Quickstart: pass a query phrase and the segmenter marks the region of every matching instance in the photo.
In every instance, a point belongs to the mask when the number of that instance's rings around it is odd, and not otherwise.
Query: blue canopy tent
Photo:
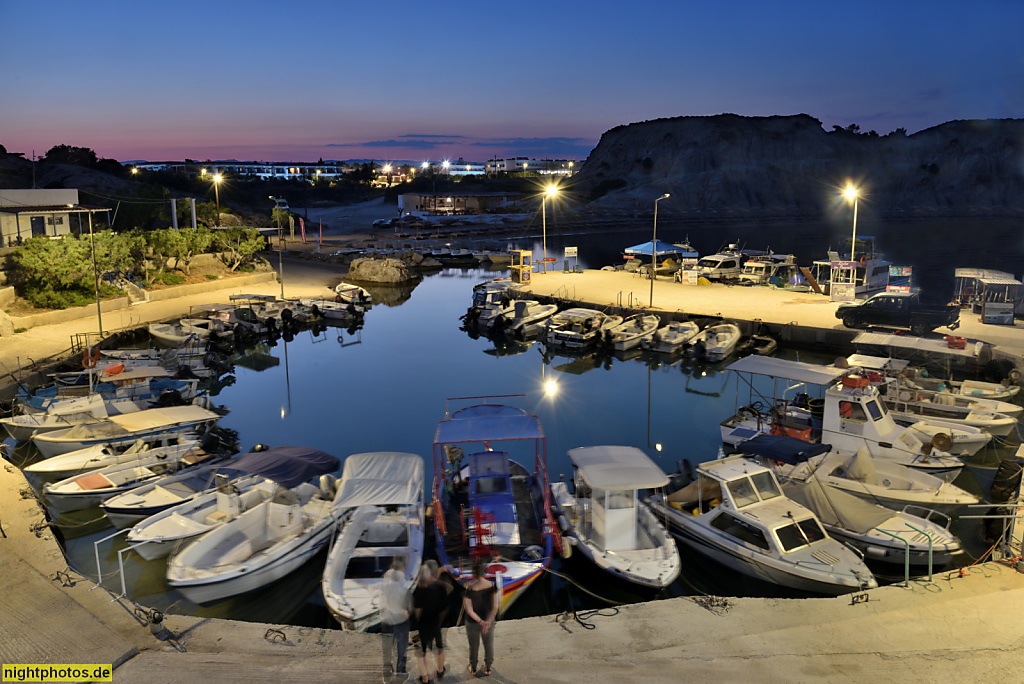
[[[657,239],[655,248],[658,257],[678,256],[678,258],[698,258],[698,254],[688,245],[679,245],[665,242]],[[628,248],[624,250],[624,254],[637,257],[642,256],[650,257],[652,253],[652,241],[648,241]]]

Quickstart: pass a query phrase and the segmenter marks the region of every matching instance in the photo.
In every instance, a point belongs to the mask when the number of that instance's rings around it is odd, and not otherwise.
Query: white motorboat
[[[638,496],[638,491],[662,489],[669,482],[664,473],[641,449],[625,446],[596,446],[571,449],[567,454],[576,469],[574,495],[564,482],[551,483],[552,496],[562,533],[575,541],[575,548],[598,567],[615,577],[649,589],[659,590],[671,584],[679,575],[681,562],[674,540],[650,509]]]
[[[723,443],[735,445],[762,432],[832,445],[835,450],[851,454],[865,445],[872,456],[922,470],[951,482],[965,466],[961,460],[937,449],[933,440],[930,448],[918,437],[918,433],[896,424],[893,417],[880,399],[878,390],[866,376],[833,366],[822,366],[770,357],[748,356],[732,363],[727,370],[735,371],[750,389],[750,402],[720,424]],[[765,376],[775,380],[775,389],[770,399],[761,394],[764,384],[755,389],[754,376]],[[788,398],[789,391],[825,387],[824,398],[810,399],[805,391]]]
[[[96,470],[111,465],[133,461],[148,450],[167,446],[180,445],[197,446],[200,441],[199,435],[193,432],[163,434],[137,439],[131,442],[122,442],[100,443],[45,459],[25,467],[25,471],[47,480],[59,479]]]
[[[149,409],[128,414],[113,416],[102,422],[84,424],[33,436],[32,441],[46,459],[97,444],[120,443],[132,443],[141,438],[152,437],[157,435],[198,431],[214,423],[221,418],[218,414],[196,405]]]
[[[302,298],[298,301],[305,307],[308,307],[314,316],[335,320],[350,321],[360,313],[355,304],[326,299],[320,299]]]
[[[832,264],[836,262],[847,261],[855,266],[853,288],[855,295],[863,295],[885,289],[889,283],[889,270],[890,264],[876,248],[875,238],[871,236],[859,235],[855,239],[845,238],[838,251],[828,251],[826,259],[815,260],[812,265],[812,273],[818,285],[825,291],[832,285]]]
[[[103,501],[100,506],[113,526],[118,529],[132,528],[146,518],[178,505],[191,501],[197,496],[213,487],[215,475],[230,468],[230,464],[214,463],[199,466],[166,476],[150,483],[141,485]]]
[[[786,497],[770,469],[737,455],[700,464],[694,481],[687,483],[684,477],[672,477],[669,495],[652,495],[647,500],[660,518],[666,519],[673,535],[693,550],[748,576],[804,591],[832,595],[877,587],[877,582],[860,557],[840,542],[829,537],[814,514],[802,505]]]
[[[641,338],[641,346],[645,349],[657,352],[671,354],[681,351],[700,331],[700,327],[695,323],[688,321],[682,322],[672,322]]]
[[[624,318],[617,315],[608,315],[598,311],[594,312],[583,318],[577,318],[552,330],[550,329],[544,341],[551,346],[579,350],[594,344],[603,338],[604,333],[621,325]],[[552,320],[562,315],[556,314]]]
[[[873,458],[865,446],[853,454],[836,452],[812,456],[795,457],[792,463],[780,460],[775,469],[780,478],[802,481],[813,475],[824,484],[848,492],[861,498],[897,510],[911,505],[947,513],[961,506],[979,503],[979,498],[965,490],[928,473],[882,458]]]
[[[340,303],[348,304],[351,303],[359,310],[365,311],[372,307],[372,298],[370,294],[366,289],[357,285],[341,282],[333,289],[336,293],[336,298],[340,298]]]
[[[657,315],[634,314],[623,321],[622,325],[614,329],[605,331],[602,342],[616,351],[626,351],[639,346],[643,337],[654,334],[661,322]]]
[[[936,450],[947,452],[958,457],[967,457],[975,454],[992,440],[993,436],[984,429],[959,423],[927,418],[917,421],[905,420],[894,414],[894,420],[897,425],[904,426],[917,433],[917,437],[927,446]]]
[[[901,373],[900,382],[911,389],[922,389],[939,392],[946,391],[975,399],[985,399],[1002,401],[1011,400],[1020,392],[1020,386],[1012,383],[1009,378],[1000,383],[995,383],[969,379],[961,381],[946,379],[934,378],[923,368],[906,367]]]
[[[380,624],[379,599],[384,573],[394,567],[401,567],[404,589],[411,592],[416,583],[424,553],[424,463],[422,457],[414,454],[391,452],[377,452],[351,455],[346,459],[333,504],[340,521],[338,532],[323,570],[322,591],[328,609],[345,629],[363,631]]]
[[[135,525],[126,537],[130,545],[145,543],[134,548],[146,561],[161,558],[180,549],[196,538],[236,518],[271,498],[283,488],[290,489],[319,476],[323,490],[321,498],[327,500],[333,497],[334,482],[330,475],[340,465],[335,457],[320,451],[303,447],[277,447],[242,455],[223,465],[214,478],[214,487],[190,498],[184,502],[159,511]],[[154,492],[157,496],[149,499],[155,507],[161,505],[162,492]]]
[[[965,397],[947,392],[931,393],[921,390],[912,390],[900,389],[896,391],[889,391],[880,398],[893,416],[911,422],[936,419],[947,423],[983,429],[994,436],[1004,437],[1014,432],[1018,418],[979,406],[961,405],[973,401]]]
[[[148,332],[157,344],[175,348],[185,345],[197,339],[204,340],[208,337],[209,332],[197,332],[187,329],[179,322],[152,323],[148,325]]]
[[[557,304],[543,304],[530,300],[517,300],[514,304],[514,309],[511,316],[506,315],[504,327],[507,332],[527,338],[535,336],[543,325],[543,322],[557,312]]]
[[[288,488],[280,487],[272,498],[256,505],[235,518],[197,538],[174,555],[168,563],[166,576],[168,585],[194,603],[203,604],[258,590],[284,577],[314,557],[319,549],[328,543],[338,523],[331,503],[335,494],[333,484],[319,487],[307,482]]]
[[[61,400],[50,404],[44,412],[26,413],[1,419],[0,422],[12,438],[20,442],[28,440],[34,435],[69,428],[76,425],[100,422],[108,418],[107,406],[103,397],[97,393],[81,397]],[[139,406],[129,400],[120,400],[119,405],[129,404],[137,411]]]
[[[868,559],[904,565],[907,560],[913,565],[924,565],[930,562],[937,567],[946,566],[962,550],[959,540],[948,531],[950,517],[936,511],[910,506],[897,511],[881,506],[825,484],[812,474],[804,480],[789,478],[781,483],[784,494],[813,511],[831,536],[856,548]],[[770,460],[795,460],[797,454],[825,453],[830,447],[826,445],[810,445],[796,438],[762,435],[740,445],[741,452]]]
[[[17,403],[26,413],[44,411],[53,403],[66,399],[83,397],[93,393],[101,395],[104,400],[159,401],[162,394],[176,392],[184,401],[191,401],[196,395],[198,379],[177,379],[171,377],[172,372],[161,366],[147,365],[127,368],[118,372],[108,374],[105,370],[117,370],[108,366],[102,371],[93,368],[91,387],[87,379],[81,384],[69,384],[57,382],[36,390],[30,395],[24,391],[18,392]]]
[[[730,356],[734,351],[741,337],[741,331],[735,324],[727,323],[707,327],[692,338],[689,348],[691,355],[698,359],[704,359],[710,362],[718,362]]]
[[[159,447],[140,453],[135,460],[112,465],[80,475],[76,475],[57,482],[44,485],[43,490],[49,510],[59,514],[97,506],[107,499],[168,475],[187,470],[215,457],[198,446],[181,444],[171,446]]]

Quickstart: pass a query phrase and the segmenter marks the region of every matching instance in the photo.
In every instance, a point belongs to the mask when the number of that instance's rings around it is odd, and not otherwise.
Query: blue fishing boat
[[[531,413],[525,395],[447,399],[444,419],[438,424],[433,445],[434,471],[432,514],[439,561],[462,583],[472,582],[472,567],[477,560],[485,563],[486,576],[499,586],[502,610],[506,609],[548,568],[553,552],[561,550],[562,541],[552,512],[546,465],[546,440],[539,418]],[[533,459],[532,473],[513,457]],[[521,401],[527,408],[510,405]]]

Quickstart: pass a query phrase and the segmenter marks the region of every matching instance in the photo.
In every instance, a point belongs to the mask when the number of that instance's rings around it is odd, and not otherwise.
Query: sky
[[[364,159],[384,161],[486,160],[511,156],[584,160],[607,129],[656,118],[731,113],[752,116],[809,114],[829,129],[854,123],[884,135],[900,126],[912,133],[955,119],[1016,118],[1024,116],[1024,0],[895,0],[849,3],[748,0],[685,0],[461,2],[245,1],[0,1],[0,142],[9,151],[40,155],[56,144],[89,147],[100,156],[124,161],[205,160],[302,161]]]

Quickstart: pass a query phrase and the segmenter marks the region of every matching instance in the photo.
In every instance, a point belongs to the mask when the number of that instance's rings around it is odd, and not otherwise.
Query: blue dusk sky
[[[856,124],[882,134],[901,126],[912,133],[954,119],[1024,117],[1024,3],[1019,0],[810,2],[706,0],[456,2],[268,2],[38,1],[0,0],[0,94],[0,141],[9,151],[40,155],[56,144],[91,147],[99,156],[125,160],[224,159],[290,161],[367,158],[385,160],[487,159],[510,156],[584,159],[608,128],[663,117],[732,113],[755,116],[807,113],[825,126]]]

